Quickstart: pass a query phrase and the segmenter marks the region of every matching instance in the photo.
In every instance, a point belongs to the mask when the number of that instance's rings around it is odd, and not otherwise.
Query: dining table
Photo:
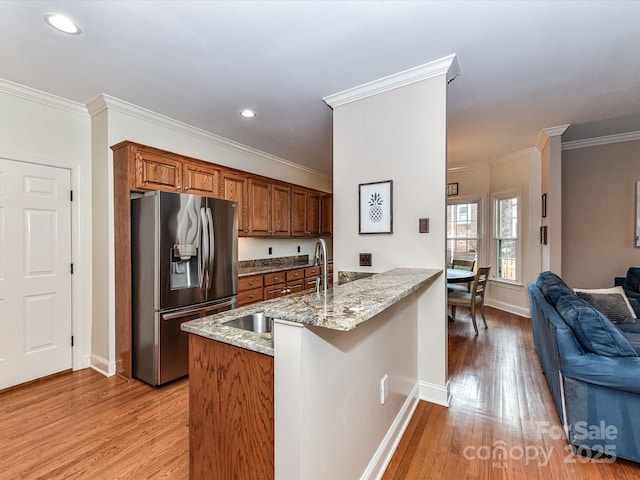
[[[473,281],[475,277],[475,273],[470,270],[461,269],[447,268],[446,271],[446,276],[447,284],[462,283],[467,283]],[[449,323],[453,321],[452,315],[447,315]]]
[[[447,268],[446,275],[447,283],[467,283],[473,281],[475,277],[475,273],[473,271],[462,269]]]

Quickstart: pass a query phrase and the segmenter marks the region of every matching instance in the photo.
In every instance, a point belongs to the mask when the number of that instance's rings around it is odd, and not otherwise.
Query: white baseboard
[[[441,405],[448,407],[450,404],[451,395],[450,391],[449,382],[448,380],[445,386],[438,385],[427,382],[419,382],[420,396],[420,400],[422,400]]]
[[[528,318],[530,318],[530,311],[528,307],[524,307],[510,304],[494,300],[488,298],[486,301],[486,305],[506,312]]]
[[[116,371],[116,366],[115,362],[111,362],[95,354],[91,354],[91,360],[90,367],[100,373],[108,377],[115,375]]]
[[[388,431],[362,475],[360,480],[377,480],[381,479],[414,413],[419,401],[418,394],[419,388],[417,383],[416,383],[397,415]]]

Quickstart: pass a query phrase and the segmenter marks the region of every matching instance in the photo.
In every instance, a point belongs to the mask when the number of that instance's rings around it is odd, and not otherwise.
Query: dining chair
[[[477,268],[479,269],[472,284],[471,292],[448,292],[448,305],[451,305],[452,311],[452,317],[455,321],[456,306],[463,306],[470,309],[474,329],[477,335],[478,331],[476,320],[476,311],[479,306],[482,318],[486,329],[487,325],[485,315],[484,302],[485,292],[491,266]]]
[[[475,260],[471,260],[457,259],[452,259],[451,268],[455,269],[458,268],[466,270],[473,271],[475,266]],[[470,292],[471,283],[448,283],[447,288],[448,292]]]

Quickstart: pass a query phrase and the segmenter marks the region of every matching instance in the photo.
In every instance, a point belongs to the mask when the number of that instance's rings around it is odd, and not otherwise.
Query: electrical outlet
[[[388,398],[388,374],[385,374],[380,381],[380,402],[381,404],[385,404],[385,403]]]
[[[370,253],[360,253],[359,256],[359,265],[362,266],[372,266],[372,254]]]

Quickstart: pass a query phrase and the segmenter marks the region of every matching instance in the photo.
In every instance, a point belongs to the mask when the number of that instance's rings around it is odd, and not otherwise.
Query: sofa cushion
[[[602,313],[610,320],[614,323],[636,323],[636,314],[629,302],[622,287],[621,286],[605,289],[575,289],[576,294]]]
[[[536,282],[536,286],[540,289],[546,300],[550,303],[555,306],[559,298],[564,295],[574,295],[573,291],[559,276],[554,273],[549,271],[541,272]]]
[[[623,285],[622,285],[624,289],[629,290],[633,292],[640,292],[640,267],[630,267],[627,272],[626,278],[625,279]]]
[[[629,341],[609,319],[584,300],[575,295],[566,295],[557,300],[556,308],[559,314],[571,329],[582,347],[588,352],[611,357],[624,356],[639,356]]]

